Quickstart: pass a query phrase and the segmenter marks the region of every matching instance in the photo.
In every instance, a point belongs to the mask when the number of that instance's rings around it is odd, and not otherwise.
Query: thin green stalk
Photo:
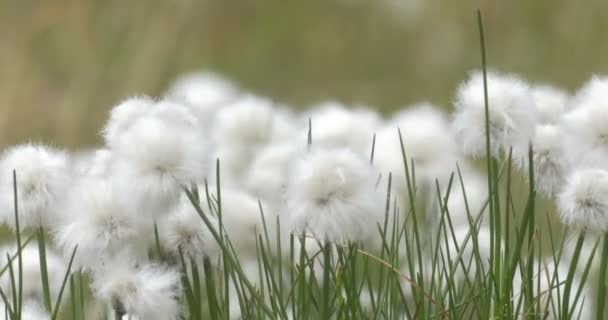
[[[606,302],[606,294],[608,286],[608,279],[607,275],[608,271],[608,232],[605,232],[603,238],[602,253],[599,272],[600,276],[598,282],[597,307],[597,314],[596,319],[600,320],[604,318],[604,313]]]
[[[37,233],[38,239],[39,259],[40,263],[41,277],[43,293],[43,297],[44,305],[47,311],[47,312],[51,312],[51,301],[49,285],[47,265],[46,258],[46,244],[44,232],[41,226]]]
[[[582,247],[585,237],[586,233],[584,230],[580,232],[572,257],[572,260],[570,264],[564,288],[564,295],[562,305],[561,316],[564,318],[569,319],[570,301],[570,295],[573,281],[576,270]]]
[[[21,232],[19,223],[18,196],[17,183],[17,179],[16,170],[13,170],[13,181],[14,203],[15,231],[17,244],[18,248],[22,248],[21,243]],[[16,317],[21,318],[21,309],[23,296],[23,273],[22,254],[22,250],[18,249],[18,291],[16,300],[18,307],[16,311]]]

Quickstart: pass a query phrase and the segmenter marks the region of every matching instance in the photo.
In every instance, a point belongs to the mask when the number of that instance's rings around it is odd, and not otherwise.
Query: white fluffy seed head
[[[316,145],[332,148],[332,147],[347,148],[362,155],[370,156],[374,131],[380,122],[380,116],[373,111],[360,108],[351,108],[334,101],[328,101],[315,106],[311,112],[305,115],[305,121],[308,125],[308,118],[310,118],[312,130],[312,143]],[[301,134],[308,134],[308,130],[302,130]]]
[[[534,180],[536,189],[546,196],[549,197],[555,194],[563,185],[565,176],[570,166],[563,147],[564,135],[562,128],[558,125],[550,124],[539,125],[536,126],[534,138],[532,139],[534,172]],[[529,172],[529,148],[519,148],[514,150],[513,157],[514,164],[527,175]]]
[[[365,241],[375,235],[376,228],[371,227],[383,219],[383,213],[380,192],[376,190],[375,185],[378,175],[366,159],[346,149],[334,149],[314,148],[297,159],[291,169],[286,196],[286,202],[285,219],[281,219],[288,224],[290,230],[297,233],[308,232],[321,239],[340,240]]]
[[[562,123],[566,132],[566,137],[565,144],[567,148],[570,161],[579,165],[591,167],[597,166],[605,168],[605,160],[608,156],[608,118],[608,93],[608,78],[594,77],[579,90],[573,99],[570,108],[572,110],[563,116]]]
[[[152,98],[145,96],[141,96],[139,97],[134,97],[126,99],[117,105],[111,110],[109,119],[102,131],[102,135],[107,145],[111,146],[118,142],[123,132],[129,129],[130,126],[139,118],[151,110],[155,103]]]
[[[57,243],[63,250],[65,256],[69,256],[77,245],[76,264],[86,268],[94,267],[100,264],[103,257],[109,258],[128,249],[134,256],[143,258],[146,254],[146,250],[153,225],[150,219],[139,213],[129,195],[120,192],[111,181],[98,179],[84,179],[73,187],[62,211],[64,215],[55,233],[55,239]]]
[[[264,232],[264,226],[260,209],[257,199],[242,190],[234,188],[221,188],[221,211],[222,223],[227,235],[238,254],[242,256],[256,256],[256,240],[258,236]],[[267,228],[270,229],[274,224],[275,219],[271,215],[264,210],[264,217],[266,221]],[[216,200],[212,200],[210,207],[214,208],[213,212],[216,216],[220,213],[217,210],[218,206]],[[271,241],[276,237],[270,236]],[[212,198],[216,199],[216,195],[212,195]]]
[[[41,279],[39,252],[37,243],[31,243],[21,250],[21,259],[23,275],[22,277],[23,281],[22,285],[23,291],[23,300],[36,302],[42,305],[44,303],[43,290]],[[48,278],[49,290],[52,297],[57,297],[61,287],[64,275],[67,269],[63,259],[48,246],[46,249],[46,265]],[[17,254],[18,250],[16,245],[3,246],[0,250],[0,265],[4,266],[8,265],[7,254],[12,258],[12,267],[17,270],[18,257]],[[0,279],[0,285],[3,291],[12,299],[11,280],[9,273],[5,272]],[[18,287],[18,277],[16,277],[16,284]]]
[[[63,152],[43,145],[27,144],[10,148],[3,153],[0,160],[0,216],[9,226],[14,227],[14,203],[13,170],[16,170],[17,182],[17,189],[20,223],[20,228],[36,228],[40,226],[47,227],[54,221],[58,204],[64,197],[71,179],[71,172],[67,155]]]
[[[177,271],[163,266],[151,264],[136,265],[123,261],[118,261],[94,273],[92,288],[96,297],[112,306],[113,309],[134,316],[139,319],[156,320],[171,320],[178,319],[180,312],[178,299],[180,292],[179,280],[180,276]]]
[[[215,144],[214,160],[219,158],[221,162],[221,173],[225,181],[238,181],[244,177],[251,160],[260,149],[275,141],[288,140],[293,134],[293,130],[290,117],[286,112],[276,108],[270,100],[252,95],[242,97],[218,111],[212,133],[212,138]]]
[[[532,92],[535,104],[538,124],[559,124],[561,117],[565,111],[570,95],[561,89],[547,85],[537,85],[532,88]]]
[[[139,119],[126,131],[121,135],[120,142],[116,144],[112,150],[116,158],[115,170],[113,174],[119,182],[119,187],[126,193],[131,195],[137,203],[141,204],[143,213],[156,218],[165,213],[177,203],[183,186],[202,181],[208,170],[208,155],[206,141],[195,125],[197,122],[178,106],[171,106],[165,103],[166,107],[160,106],[148,115]]]
[[[392,172],[394,185],[401,191],[405,191],[406,179],[404,171],[403,159],[399,134],[400,130],[404,148],[409,162],[413,162],[415,169],[417,183],[434,185],[436,179],[442,180],[449,176],[454,169],[459,157],[456,144],[452,137],[446,117],[438,108],[427,103],[422,103],[411,107],[395,115],[392,120],[377,133],[374,158],[375,165],[382,170],[383,175],[387,176],[388,172]]]
[[[526,145],[533,135],[535,121],[535,107],[532,92],[527,84],[522,80],[512,75],[506,75],[488,71],[487,75],[489,131],[491,142],[491,154],[498,155],[500,151],[508,152],[509,148]],[[465,154],[476,156],[483,154],[486,148],[485,107],[483,74],[477,70],[463,83],[459,86],[454,104],[456,109],[453,124],[453,128],[455,136]]]
[[[287,184],[287,175],[289,166],[297,151],[293,143],[276,143],[267,146],[259,151],[256,155],[248,170],[245,182],[247,189],[255,196],[270,203],[278,205],[282,200]]]
[[[165,250],[171,253],[174,258],[179,258],[179,248],[184,256],[199,262],[203,256],[215,256],[219,251],[217,242],[190,201],[186,198],[181,200],[179,205],[174,208],[169,214],[164,223],[160,223],[158,227],[160,236],[160,241]],[[216,216],[207,215],[208,219],[213,223],[215,231],[219,232]]]
[[[235,85],[224,78],[214,73],[208,72],[197,72],[184,75],[178,78],[172,85],[167,94],[168,98],[190,105],[199,119],[203,120],[211,118],[211,115],[221,107],[233,100],[239,93]]]
[[[565,185],[558,197],[558,206],[561,219],[565,224],[604,231],[608,230],[608,171],[601,169],[577,169],[567,177]]]

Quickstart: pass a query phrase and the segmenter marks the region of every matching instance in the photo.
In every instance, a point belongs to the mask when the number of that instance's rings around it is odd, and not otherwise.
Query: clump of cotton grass
[[[20,227],[25,228],[47,227],[55,220],[57,205],[65,194],[71,179],[68,156],[65,152],[47,146],[36,144],[26,144],[13,147],[3,152],[0,161],[0,212],[2,220],[14,228],[13,224],[8,222],[13,220],[14,212],[14,201],[13,170],[15,170],[17,178],[17,190],[20,219]]]
[[[340,147],[345,147],[364,156],[369,156],[371,151],[373,135],[376,128],[380,123],[380,118],[378,114],[370,110],[362,108],[349,108],[335,101],[328,101],[313,107],[311,111],[303,115],[305,122],[310,118],[312,130],[311,129],[312,140],[315,145],[324,146],[330,148]],[[302,130],[305,134],[308,130]]]
[[[174,82],[168,91],[167,98],[187,105],[191,106],[195,114],[203,124],[204,126],[209,124],[213,114],[219,109],[230,103],[240,95],[238,88],[230,81],[217,74],[209,72],[196,72],[183,75]]]
[[[253,196],[258,197],[265,203],[277,207],[281,205],[283,201],[283,195],[287,187],[287,176],[289,167],[292,160],[299,150],[293,143],[272,143],[260,150],[256,155],[248,169],[245,180],[244,179],[246,188]]]
[[[81,176],[84,176],[101,178],[110,176],[112,172],[112,167],[114,163],[115,159],[114,154],[110,150],[103,148],[94,151],[85,159],[82,160],[87,162],[83,163],[81,167],[79,172]]]
[[[557,124],[561,121],[561,117],[566,110],[566,107],[570,98],[568,94],[561,89],[548,85],[537,85],[532,87],[532,91],[534,102],[536,108],[537,124],[543,125],[550,124]]]
[[[151,240],[149,235],[153,233],[152,221],[142,213],[138,211],[136,205],[128,194],[121,193],[110,180],[86,178],[80,181],[73,187],[62,209],[63,214],[60,223],[54,232],[55,241],[68,257],[77,245],[78,248],[74,264],[89,269],[113,259],[117,255],[124,254],[125,250],[134,258],[142,259],[146,258],[147,246]]]
[[[134,197],[141,206],[142,214],[157,218],[165,214],[172,206],[176,205],[183,187],[202,181],[208,169],[208,147],[205,139],[198,127],[198,120],[183,106],[165,101],[161,101],[154,106],[153,110],[137,119],[130,127],[121,134],[117,142],[110,147],[116,159],[113,172],[122,190]]]
[[[608,199],[606,196],[608,193],[608,171],[601,169],[577,169],[567,177],[565,184],[557,199],[558,206],[561,220],[564,224],[604,231],[608,230]]]
[[[194,261],[202,262],[202,257],[209,256],[213,257],[218,254],[219,250],[216,240],[193,206],[188,199],[182,199],[179,203],[158,226],[159,230],[160,242],[164,250],[170,254],[174,261],[179,261],[180,254],[180,250],[184,257]],[[209,220],[214,224],[214,230],[219,231],[216,216],[208,215]]]
[[[565,148],[564,150],[563,144],[565,137],[563,129],[560,125],[548,124],[536,126],[534,137],[531,142],[532,146],[532,154],[534,169],[535,187],[539,192],[547,197],[550,197],[560,190],[563,185],[565,176],[569,172],[570,166]],[[521,146],[513,150],[515,165],[528,175],[529,155],[529,149]]]
[[[608,120],[608,115],[606,111],[608,108],[608,96],[606,93],[608,89],[608,78],[600,77],[592,77],[575,95],[572,99],[570,106],[571,111],[565,114],[562,121],[566,134],[565,146],[567,147],[569,159],[573,162],[578,163],[578,166],[595,167],[599,166],[605,168],[605,161],[608,157],[608,127],[605,125]]]
[[[259,150],[273,142],[283,140],[288,142],[293,133],[293,128],[290,115],[286,112],[277,108],[271,100],[252,95],[246,95],[220,109],[217,113],[211,135],[211,139],[215,142],[215,149],[213,155],[214,160],[219,158],[222,164],[221,175],[227,183],[242,179],[246,173],[251,160]]]
[[[310,151],[305,153],[295,160],[289,176],[288,188],[286,194],[286,207],[282,221],[286,222],[292,232],[299,234],[307,232],[319,239],[350,241],[365,241],[377,234],[373,226],[382,221],[384,217],[381,194],[376,188],[377,172],[370,164],[368,160],[347,149],[329,149],[313,147]]]
[[[490,151],[492,155],[497,156],[501,152],[508,153],[511,147],[526,145],[533,136],[535,123],[535,103],[533,94],[528,84],[516,76],[494,72],[487,72],[489,135],[491,140]],[[452,126],[455,137],[464,153],[473,156],[482,155],[486,149],[486,129],[483,72],[476,71],[471,74],[469,78],[459,86],[454,103],[455,111]]]
[[[112,108],[108,121],[102,130],[102,135],[107,145],[112,146],[119,141],[122,134],[131,127],[134,122],[149,111],[154,106],[155,102],[152,98],[145,96],[128,98]]]
[[[391,121],[380,129],[377,135],[374,156],[374,164],[381,169],[385,178],[390,171],[394,177],[393,181],[397,191],[405,195],[406,180],[404,169],[399,130],[408,161],[413,163],[414,167],[416,181],[422,185],[430,185],[434,188],[436,178],[443,182],[456,168],[456,164],[460,157],[457,147],[451,133],[445,114],[437,107],[427,103],[419,103],[395,115]]]
[[[39,251],[36,243],[32,243],[21,250],[22,278],[22,294],[23,300],[27,303],[44,304],[41,269]],[[63,278],[67,268],[62,257],[50,248],[46,248],[46,265],[50,295],[53,299],[57,297],[61,287]],[[8,258],[10,255],[12,265],[15,270],[17,269],[18,260],[17,249],[16,245],[3,246],[0,250],[0,265],[7,266],[9,262]],[[3,291],[7,294],[9,299],[12,299],[11,278],[8,272],[4,272],[0,278],[0,285]],[[15,277],[15,286],[19,286],[19,278]]]
[[[180,314],[179,299],[180,294],[179,273],[175,270],[161,265],[151,264],[144,264],[136,265],[127,261],[116,261],[112,264],[96,271],[93,275],[92,289],[95,296],[112,308],[116,314],[123,315],[127,314],[138,319],[157,320],[166,320],[179,319]]]
[[[271,232],[276,220],[273,214],[267,212],[264,206],[260,207],[258,200],[242,189],[232,188],[221,188],[221,214],[219,211],[216,194],[211,194],[211,198],[204,207],[209,207],[213,208],[211,212],[217,216],[218,223],[221,215],[221,222],[226,235],[237,254],[244,259],[257,257],[256,252],[256,243],[258,236],[264,234],[264,219],[266,222],[266,226],[269,232]],[[273,232],[270,236],[271,241],[275,238]],[[265,210],[263,219],[261,210]],[[270,248],[275,247],[271,243]]]

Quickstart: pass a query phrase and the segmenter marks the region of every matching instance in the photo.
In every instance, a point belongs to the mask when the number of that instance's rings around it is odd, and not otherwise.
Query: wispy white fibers
[[[558,88],[547,85],[540,85],[532,87],[532,92],[536,108],[537,124],[543,125],[548,124],[556,124],[560,122],[561,117],[565,111],[569,98],[568,93]]]
[[[222,224],[231,243],[237,253],[243,256],[256,257],[256,242],[257,236],[264,233],[264,227],[261,213],[258,201],[249,194],[242,190],[233,188],[221,188],[221,214]],[[264,210],[264,217],[266,220],[266,225],[269,230],[275,225],[276,218]],[[211,206],[215,215],[219,214],[215,194],[212,194]],[[274,237],[270,235],[272,241]],[[270,248],[274,247],[271,243]]]
[[[384,219],[381,192],[377,190],[375,186],[378,175],[367,159],[362,157],[351,151],[341,148],[328,149],[314,148],[303,154],[296,160],[291,170],[286,197],[286,208],[284,214],[286,219],[281,219],[288,224],[290,230],[297,233],[308,232],[320,239],[337,240],[364,241],[376,235],[376,224]]]
[[[234,84],[217,74],[209,72],[197,72],[183,75],[174,82],[167,94],[168,98],[191,106],[195,112],[196,116],[206,125],[214,112],[225,105],[229,103],[239,95],[239,90]]]
[[[180,288],[179,283],[180,275],[177,271],[167,267],[151,264],[134,265],[125,261],[113,261],[115,262],[93,273],[93,282],[92,287],[94,295],[114,309],[124,314],[128,314],[139,319],[154,320],[171,320],[179,318],[180,310],[179,300],[180,294]]]
[[[277,205],[282,202],[287,184],[287,175],[290,162],[294,157],[298,150],[297,146],[293,143],[284,142],[286,143],[273,143],[260,150],[256,155],[249,167],[245,182],[246,187],[254,196],[258,197],[266,203]]]
[[[112,147],[120,138],[121,134],[125,131],[140,117],[147,113],[152,108],[155,103],[152,98],[145,96],[138,97],[134,97],[126,99],[117,105],[111,110],[109,118],[105,126],[102,131],[102,134],[107,145]]]
[[[489,131],[491,142],[491,150],[492,155],[498,155],[500,151],[508,152],[509,148],[528,144],[534,133],[535,117],[535,103],[532,91],[526,83],[516,76],[491,72],[487,72],[487,83],[489,107]],[[459,86],[454,103],[455,109],[453,124],[453,130],[456,138],[465,154],[476,156],[484,154],[486,146],[485,110],[484,97],[483,74],[477,70],[463,83]]]
[[[568,172],[570,165],[563,146],[565,137],[562,127],[558,124],[538,124],[536,128],[532,141],[533,151],[534,179],[536,189],[542,194],[548,197],[552,196],[562,188],[565,176]],[[513,163],[522,170],[524,174],[529,174],[529,148],[521,146],[513,150]]]
[[[178,200],[183,187],[202,181],[208,169],[208,150],[207,141],[198,126],[198,120],[190,113],[186,107],[166,101],[161,101],[154,106],[153,110],[138,119],[129,128],[123,132],[115,145],[111,149],[116,158],[116,169],[113,174],[120,183],[120,187],[142,206],[142,214],[155,218],[167,212]]]
[[[371,151],[373,135],[380,121],[379,115],[373,111],[362,108],[351,108],[334,101],[328,101],[320,104],[314,107],[310,113],[305,114],[302,122],[308,124],[308,118],[310,117],[312,129],[312,138],[313,144],[328,147],[345,147],[362,155],[369,156]],[[306,130],[301,130],[302,141],[306,141],[305,138],[308,132],[307,127]]]
[[[240,179],[245,174],[251,159],[259,149],[267,145],[273,140],[282,139],[287,140],[291,137],[292,129],[288,113],[274,107],[273,102],[267,99],[252,95],[243,96],[218,111],[212,131],[212,139],[215,144],[215,149],[213,160],[220,158],[221,164],[221,176],[225,178],[224,181],[228,182]]]
[[[213,256],[218,253],[219,248],[216,240],[193,206],[189,199],[182,197],[180,204],[173,209],[165,220],[158,225],[161,245],[164,249],[172,254],[174,258],[179,258],[179,248],[185,257],[198,261],[202,261],[203,256]],[[216,217],[208,215],[209,220],[214,224],[214,229],[219,232]]]
[[[580,166],[598,166],[606,168],[605,161],[608,157],[608,112],[608,78],[604,77],[594,77],[589,81],[574,95],[570,107],[571,111],[564,115],[563,120],[564,129],[566,133],[565,145],[567,149],[570,160]]]
[[[392,172],[394,185],[397,191],[405,194],[406,180],[402,153],[398,130],[400,129],[404,147],[409,162],[413,162],[415,173],[417,183],[430,184],[434,187],[436,179],[445,180],[456,168],[456,163],[460,158],[445,115],[435,106],[426,103],[422,103],[411,107],[395,115],[392,120],[378,132],[375,147],[374,164],[381,169],[384,176],[388,176],[388,172]]]
[[[562,190],[558,196],[558,206],[561,220],[566,224],[575,225],[581,227],[604,231],[608,230],[608,171],[601,169],[577,169],[567,177],[566,182]]]
[[[44,302],[43,291],[38,247],[36,243],[32,243],[21,250],[23,277],[22,275],[23,282],[22,286],[23,290],[23,300],[39,303],[42,306]],[[60,290],[67,267],[62,258],[50,248],[46,247],[46,263],[50,295],[52,299],[56,299]],[[16,271],[18,260],[17,254],[18,250],[16,245],[11,245],[0,248],[0,265],[4,266],[8,265],[7,254],[11,257],[13,267]],[[11,279],[9,272],[5,272],[0,279],[0,285],[9,298],[12,298]],[[18,277],[15,277],[17,284],[18,286]]]
[[[130,194],[123,193],[107,180],[95,179],[84,179],[73,187],[65,205],[62,209],[63,217],[55,233],[55,240],[67,256],[71,255],[73,249],[78,246],[76,257],[77,264],[86,268],[94,267],[115,255],[128,250],[133,256],[142,258],[146,256],[146,246],[150,236],[153,232],[153,225],[151,220],[138,212]]]
[[[70,182],[70,173],[67,155],[63,152],[46,146],[33,144],[26,144],[13,147],[3,152],[0,161],[0,212],[3,221],[13,228],[14,224],[14,205],[13,170],[16,170],[17,180],[17,188],[20,224],[20,228],[47,226],[55,220],[56,206],[64,195]]]

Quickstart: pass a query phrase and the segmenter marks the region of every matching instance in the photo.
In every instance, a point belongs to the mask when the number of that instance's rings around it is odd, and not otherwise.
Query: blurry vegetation
[[[547,81],[574,90],[593,73],[608,73],[608,44],[606,40],[608,1],[598,0],[581,2],[563,0],[523,1],[357,0],[259,1],[214,0],[138,1],[97,0],[16,1],[0,0],[0,144],[4,146],[29,140],[49,142],[63,148],[99,144],[98,132],[109,108],[125,97],[136,94],[161,95],[172,80],[181,73],[199,69],[216,70],[245,87],[299,107],[332,97],[347,102],[371,105],[385,112],[423,99],[448,107],[455,88],[469,70],[479,66],[479,51],[474,10],[481,6],[485,20],[490,65],[504,71],[517,73],[532,81]]]

